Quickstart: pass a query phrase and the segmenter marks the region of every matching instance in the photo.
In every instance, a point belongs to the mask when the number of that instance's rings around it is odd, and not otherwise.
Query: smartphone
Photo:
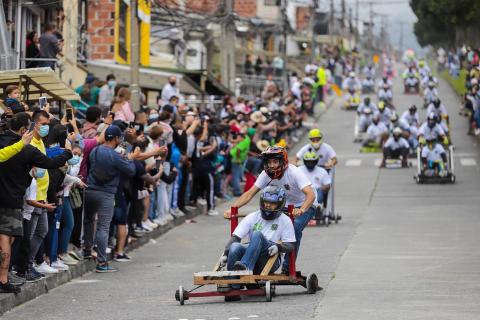
[[[66,108],[66,117],[67,121],[69,121],[73,119],[73,109],[71,108]]]
[[[40,110],[43,110],[45,107],[47,103],[47,98],[45,97],[40,97],[39,100],[39,104]]]
[[[160,166],[163,162],[163,160],[161,159],[156,159],[156,167],[157,171],[159,170]]]
[[[32,132],[34,130],[36,123],[33,121],[32,121],[28,130],[30,132]]]
[[[165,141],[163,140],[159,140],[158,144],[159,146],[160,147],[166,146],[165,145]]]

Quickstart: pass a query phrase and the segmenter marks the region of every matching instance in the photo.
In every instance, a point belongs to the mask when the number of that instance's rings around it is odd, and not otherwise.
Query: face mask
[[[311,142],[311,144],[313,147],[313,148],[318,150],[320,148],[321,144],[321,142],[314,142],[316,143]]]
[[[157,120],[159,116],[158,114],[150,114],[148,118],[150,119],[148,120]]]
[[[35,174],[35,178],[43,178],[45,176],[46,170],[47,169],[40,168],[36,168]]]
[[[78,155],[74,155],[72,158],[67,161],[69,165],[75,165],[79,163],[80,161],[80,157]]]
[[[108,85],[110,88],[114,88],[116,85],[117,84],[115,80],[110,80],[108,81]]]
[[[49,133],[49,126],[47,125],[42,125],[39,130],[39,135],[42,137],[44,137],[48,135]]]
[[[172,85],[170,86],[175,86],[176,84],[176,82],[168,82]]]

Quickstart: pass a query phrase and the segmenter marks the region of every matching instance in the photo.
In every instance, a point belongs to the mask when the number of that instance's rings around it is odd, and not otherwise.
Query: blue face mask
[[[75,165],[79,163],[80,161],[80,157],[77,155],[75,155],[67,161],[69,165]]]
[[[117,82],[114,80],[110,80],[108,81],[108,85],[110,88],[114,88],[116,86]]]
[[[35,173],[35,178],[43,178],[45,176],[46,170],[47,169],[41,168],[36,168]]]
[[[42,137],[44,137],[48,135],[49,133],[49,126],[47,125],[42,125],[39,130],[39,135]]]
[[[148,118],[150,119],[148,120],[157,120],[159,116],[158,114],[150,114]]]

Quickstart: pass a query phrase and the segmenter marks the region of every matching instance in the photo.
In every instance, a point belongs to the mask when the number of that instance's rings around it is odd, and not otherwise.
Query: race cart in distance
[[[334,221],[337,225],[342,218],[342,216],[338,214],[335,210],[335,167],[334,167],[328,171],[332,182],[327,194],[326,201],[324,201],[323,205],[316,208],[316,212],[314,218],[309,222],[309,226],[317,226],[322,224],[327,227]]]
[[[371,94],[375,93],[375,83],[373,79],[369,76],[367,76],[362,82],[362,93],[365,94]]]
[[[251,271],[228,271],[222,270],[218,264],[214,266],[213,271],[200,272],[194,273],[193,281],[196,287],[189,291],[185,290],[183,286],[179,286],[175,293],[175,299],[182,305],[188,300],[192,298],[207,297],[220,297],[249,296],[264,296],[267,302],[271,302],[275,294],[275,287],[282,285],[300,285],[307,289],[307,293],[314,294],[322,289],[318,284],[318,277],[313,273],[303,276],[300,271],[297,271],[295,262],[296,252],[294,250],[289,254],[284,257],[289,259],[289,269],[288,274],[277,274],[272,268],[278,258],[278,254],[271,257],[266,264],[260,274],[255,274]],[[238,208],[232,206],[230,222],[231,233],[232,235],[238,224]],[[214,285],[218,288],[214,291],[194,292],[206,285]],[[289,205],[288,212],[293,224],[293,205]],[[233,285],[239,286],[239,288],[229,287]]]
[[[417,76],[413,74],[410,74],[405,78],[404,83],[404,94],[411,94],[411,93],[415,94],[419,94],[420,90],[420,82]]]
[[[431,183],[433,184],[438,183],[442,184],[447,183],[455,183],[456,179],[454,172],[454,158],[453,154],[454,152],[453,147],[451,144],[446,151],[447,155],[447,162],[445,165],[445,169],[443,173],[435,169],[430,169],[425,167],[421,159],[421,147],[417,148],[417,159],[418,163],[417,168],[417,174],[413,177],[417,184],[424,184]]]
[[[345,97],[344,109],[347,110],[357,110],[358,107],[361,101],[360,95],[355,91],[357,90],[351,90],[349,89]]]

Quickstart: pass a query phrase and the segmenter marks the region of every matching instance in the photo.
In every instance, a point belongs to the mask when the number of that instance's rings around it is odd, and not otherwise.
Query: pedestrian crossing
[[[379,167],[381,163],[382,159],[380,158],[352,158],[350,159],[344,159],[343,162],[340,158],[338,166],[351,167]],[[455,162],[460,164],[463,167],[477,167],[478,165],[476,158],[455,158]],[[414,159],[409,159],[409,161],[413,167],[417,167],[418,163],[416,158]]]

